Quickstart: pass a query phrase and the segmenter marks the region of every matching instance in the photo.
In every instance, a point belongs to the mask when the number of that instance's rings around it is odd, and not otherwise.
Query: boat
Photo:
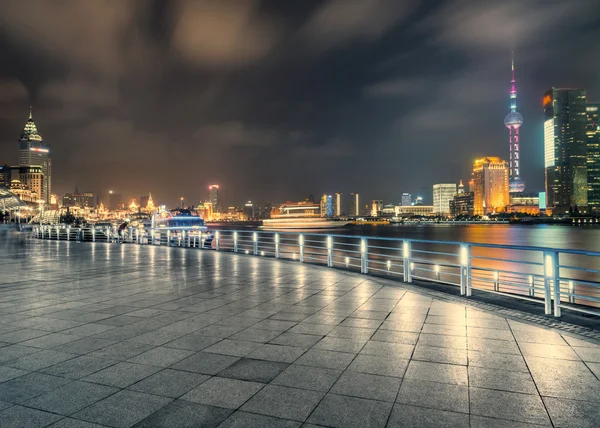
[[[202,247],[210,249],[214,236],[213,232],[209,231],[203,220],[196,211],[182,208],[177,208],[170,210],[164,210],[154,214],[152,221],[152,229],[155,231],[170,231],[170,237],[176,237],[185,233],[189,236],[199,236],[203,241]]]
[[[350,221],[321,217],[320,210],[320,206],[314,203],[305,201],[306,202],[288,202],[277,207],[273,208],[270,219],[263,220],[262,229],[328,229],[344,227],[350,223]]]

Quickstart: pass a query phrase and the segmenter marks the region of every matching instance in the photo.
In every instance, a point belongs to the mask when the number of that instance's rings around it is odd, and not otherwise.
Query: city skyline
[[[53,150],[53,190],[60,196],[75,187],[101,194],[111,189],[132,198],[150,192],[159,200],[175,205],[183,195],[191,203],[207,199],[207,185],[220,183],[224,205],[255,201],[302,200],[310,194],[359,192],[366,200],[400,201],[403,191],[431,200],[431,184],[468,180],[474,158],[496,156],[509,160],[505,129],[499,118],[507,114],[507,65],[513,50],[518,61],[519,110],[527,120],[521,129],[523,176],[529,193],[544,190],[543,113],[541,98],[549,86],[586,88],[589,102],[599,101],[597,19],[584,11],[592,3],[583,1],[565,6],[558,2],[506,2],[501,5],[483,5],[477,2],[397,2],[380,0],[377,8],[362,9],[356,1],[346,15],[339,13],[344,1],[308,2],[298,5],[258,2],[246,7],[234,7],[228,2],[208,2],[213,12],[250,34],[247,41],[233,37],[226,46],[197,41],[207,35],[191,26],[189,19],[201,20],[207,11],[190,3],[157,7],[158,3],[98,5],[99,25],[89,27],[73,21],[59,8],[32,1],[1,5],[0,54],[0,163],[17,164],[15,145],[29,106],[33,103],[36,121]],[[461,21],[480,37],[470,38],[454,23]],[[94,9],[74,3],[73,8],[84,15]],[[80,49],[79,40],[90,40],[85,49]],[[58,32],[49,22],[63,23]],[[130,37],[129,29],[140,37]]]

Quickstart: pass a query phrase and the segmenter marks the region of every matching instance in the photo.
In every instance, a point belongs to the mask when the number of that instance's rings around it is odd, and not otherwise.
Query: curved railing
[[[126,242],[210,249],[324,265],[358,272],[398,278],[409,283],[416,279],[459,287],[461,296],[470,296],[473,289],[499,294],[543,304],[547,315],[561,316],[561,309],[565,308],[594,315],[600,315],[600,252],[595,252],[539,247],[411,239],[356,236],[337,234],[236,230],[217,230],[212,242],[204,241],[201,235],[181,230],[166,231],[158,229],[150,230],[130,229],[125,236]],[[34,237],[49,239],[113,242],[119,239],[115,229],[107,228],[72,228],[61,226],[42,226],[34,228]]]

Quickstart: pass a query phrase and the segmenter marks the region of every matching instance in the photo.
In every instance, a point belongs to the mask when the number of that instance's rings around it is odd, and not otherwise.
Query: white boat
[[[350,223],[349,221],[340,220],[323,217],[320,214],[320,206],[311,202],[287,202],[272,210],[270,219],[264,219],[261,228],[266,229],[327,229],[343,227]]]

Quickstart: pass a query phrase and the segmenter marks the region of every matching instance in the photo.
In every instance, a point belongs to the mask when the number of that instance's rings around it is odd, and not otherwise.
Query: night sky
[[[30,103],[39,132],[53,149],[53,192],[60,195],[78,189],[105,194],[109,189],[136,198],[151,191],[156,201],[175,204],[181,195],[193,204],[208,197],[208,184],[220,183],[224,204],[302,199],[311,194],[358,191],[363,201],[374,198],[398,204],[402,191],[421,195],[430,202],[432,183],[468,180],[473,159],[483,155],[508,157],[508,132],[502,121],[509,111],[510,57],[514,49],[517,72],[518,110],[525,116],[521,132],[522,176],[529,192],[543,191],[543,92],[553,86],[587,88],[589,101],[600,101],[600,16],[597,0],[436,1],[376,0],[185,1],[71,0],[35,1],[21,0],[0,2],[0,164],[17,162],[19,134],[27,118]]]

